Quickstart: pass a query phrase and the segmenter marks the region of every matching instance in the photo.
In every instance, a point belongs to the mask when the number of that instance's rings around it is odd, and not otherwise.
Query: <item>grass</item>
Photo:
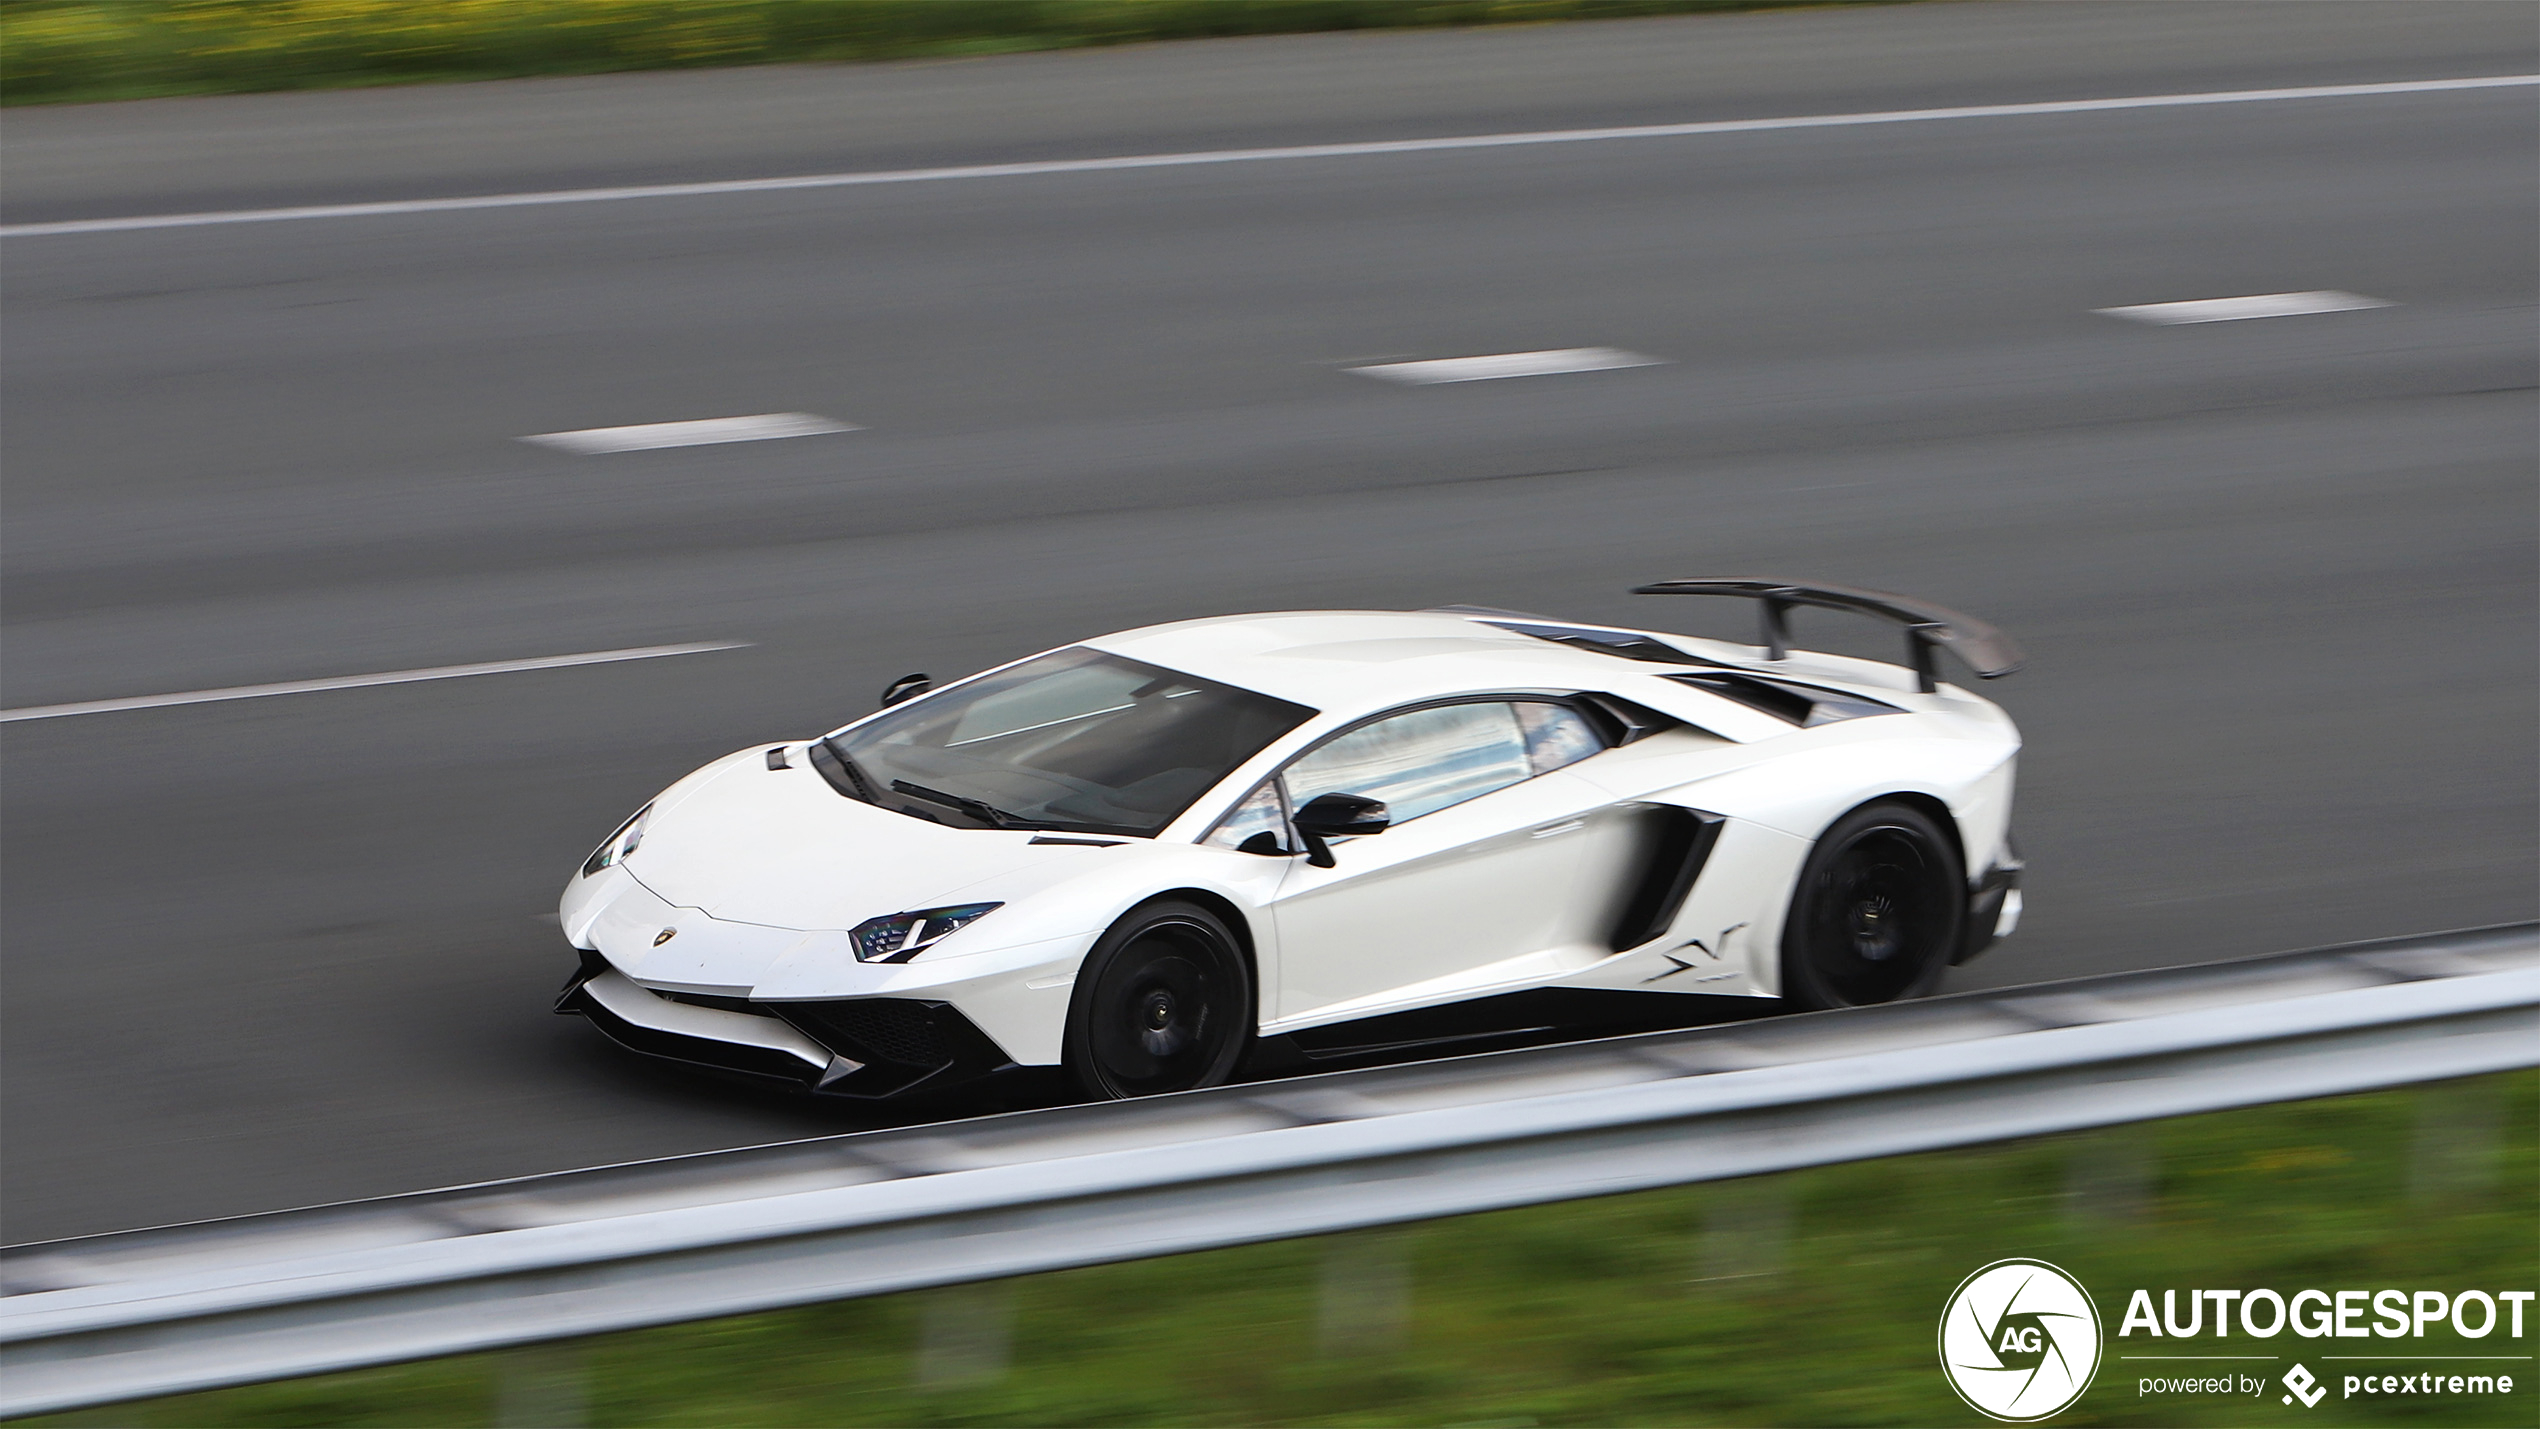
[[[1116,44],[1153,40],[1373,28],[1461,26],[1768,8],[1839,0],[0,0],[0,103],[25,104],[805,61],[858,61]]]
[[[1278,1243],[593,1338],[588,1341],[187,1396],[34,1422],[147,1426],[448,1425],[576,1420],[599,1425],[1709,1425],[1982,1424],[1945,1386],[1932,1353],[1938,1312],[1958,1280],[1989,1260],[2022,1255],[2059,1263],[2092,1290],[2112,1337],[2094,1387],[2056,1425],[2540,1424],[2540,1362],[2481,1367],[2515,1375],[2515,1393],[2483,1400],[2328,1400],[2300,1414],[2266,1400],[2140,1397],[2139,1367],[2114,1358],[2147,1345],[2113,1337],[2131,1289],[2179,1287],[2531,1289],[2540,1273],[2540,1075],[2518,1074],[1431,1222],[1399,1230]],[[2301,1341],[2289,1336],[2222,1346],[2226,1352],[2304,1356],[2385,1352],[2386,1341]],[[2522,1339],[2428,1344],[2426,1352],[2533,1353],[2540,1323]],[[997,1327],[1011,1324],[1010,1365],[998,1372]]]

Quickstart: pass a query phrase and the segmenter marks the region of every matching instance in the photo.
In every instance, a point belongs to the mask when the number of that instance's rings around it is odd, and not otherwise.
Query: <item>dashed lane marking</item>
[[[2394,307],[2395,303],[2339,290],[2309,291],[2169,302],[2094,309],[2100,314],[2158,325],[2180,325]]]
[[[778,439],[856,431],[856,426],[809,413],[774,413],[555,432],[521,437],[521,441],[583,454],[599,454],[665,448]]]
[[[1401,383],[1426,385],[1631,368],[1661,365],[1664,360],[1617,349],[1596,347],[1551,350],[1365,365],[1346,369],[1368,377]]]

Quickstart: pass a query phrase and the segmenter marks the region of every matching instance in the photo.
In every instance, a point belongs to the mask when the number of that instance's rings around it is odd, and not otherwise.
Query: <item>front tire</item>
[[[1871,1005],[1926,994],[1938,984],[1962,938],[1967,902],[1963,861],[1956,838],[1927,813],[1903,803],[1875,803],[1852,811],[1826,831],[1810,854],[1796,888],[1782,939],[1783,998],[1808,1010]]]
[[[1105,933],[1087,957],[1075,983],[1065,1038],[1065,1061],[1075,1086],[1092,1099],[1124,1099],[1223,1084],[1232,1074],[1252,1036],[1255,1001],[1250,966],[1231,931],[1217,914],[1192,902],[1162,901],[1135,910]]]

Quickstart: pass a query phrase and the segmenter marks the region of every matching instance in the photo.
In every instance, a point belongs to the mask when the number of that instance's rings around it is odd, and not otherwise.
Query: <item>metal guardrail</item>
[[[856,1134],[0,1251],[0,1414],[9,1416],[729,1314],[2540,1065],[2540,924],[2513,926],[1320,1076],[1164,1097]]]

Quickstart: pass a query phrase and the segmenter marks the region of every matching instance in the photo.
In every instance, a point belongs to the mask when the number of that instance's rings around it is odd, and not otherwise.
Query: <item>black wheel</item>
[[[1231,932],[1217,915],[1193,903],[1157,902],[1134,911],[1108,931],[1089,954],[1077,978],[1066,1031],[1065,1060],[1076,1086],[1093,1098],[1120,1099],[1222,1084],[1232,1073],[1248,1043],[1254,1018],[1254,995],[1249,966]]]
[[[1963,863],[1955,838],[1927,814],[1904,804],[1878,803],[1852,811],[1822,835],[1801,873],[1782,940],[1782,988],[1785,999],[1811,1009],[1877,1004],[1926,993],[1937,984],[1961,938],[1967,905]]]

